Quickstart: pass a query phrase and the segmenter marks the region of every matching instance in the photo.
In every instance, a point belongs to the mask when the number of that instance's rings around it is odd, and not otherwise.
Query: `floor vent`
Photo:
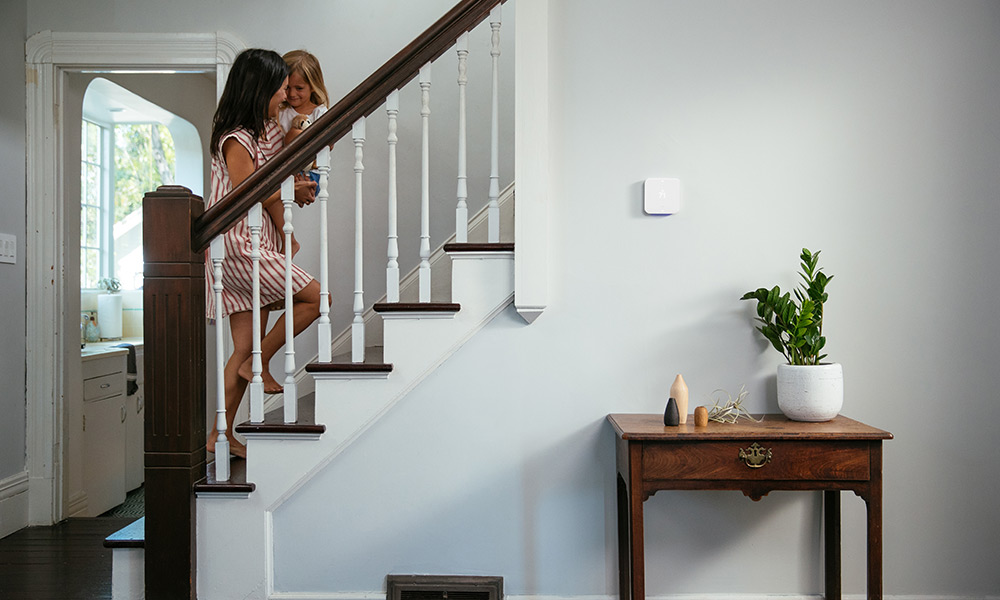
[[[503,600],[503,578],[487,576],[449,576],[427,575],[387,575],[387,600]]]

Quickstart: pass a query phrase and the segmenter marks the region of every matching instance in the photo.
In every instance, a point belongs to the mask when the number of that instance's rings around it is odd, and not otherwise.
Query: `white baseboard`
[[[84,517],[88,507],[88,497],[86,491],[80,491],[70,496],[67,507],[66,514],[69,517]]]
[[[27,471],[23,471],[0,480],[0,539],[28,525],[29,521],[28,502],[29,477]]]
[[[647,596],[647,600],[821,600],[824,595],[818,594],[682,594]],[[268,595],[268,600],[385,600],[386,592],[377,592],[322,593],[316,592],[273,592]],[[565,596],[551,595],[505,595],[503,600],[619,600],[618,595],[569,595]],[[936,595],[884,595],[885,600],[1000,600],[1000,596]],[[868,597],[863,594],[843,594],[844,600],[863,600]]]

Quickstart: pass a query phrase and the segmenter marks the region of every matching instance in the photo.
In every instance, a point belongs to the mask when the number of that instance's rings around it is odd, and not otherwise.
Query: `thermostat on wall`
[[[677,213],[680,208],[680,180],[675,178],[649,178],[644,181],[644,210],[647,215],[669,215]]]

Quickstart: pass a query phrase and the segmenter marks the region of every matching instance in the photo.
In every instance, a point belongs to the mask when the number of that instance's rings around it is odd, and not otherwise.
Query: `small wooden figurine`
[[[694,415],[695,427],[706,427],[708,423],[708,413],[707,408],[703,406],[695,407]]]

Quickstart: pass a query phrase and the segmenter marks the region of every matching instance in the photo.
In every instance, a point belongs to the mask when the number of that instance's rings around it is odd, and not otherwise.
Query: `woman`
[[[283,135],[276,121],[280,104],[285,100],[288,69],[282,57],[271,50],[249,49],[240,53],[234,62],[214,117],[211,141],[212,165],[212,187],[208,207],[214,205],[283,147]],[[224,234],[226,259],[223,263],[222,314],[229,317],[234,349],[224,371],[227,436],[232,454],[245,458],[246,448],[234,439],[232,431],[235,414],[252,374],[252,286],[251,239],[249,226],[245,218]],[[260,304],[265,307],[284,298],[284,276],[283,234],[275,225],[268,211],[264,210],[260,242]],[[294,330],[296,336],[317,318],[319,313],[319,284],[305,271],[293,264],[292,275]],[[284,343],[284,314],[261,340],[264,388],[266,393],[279,393],[282,388],[268,372],[269,361]],[[303,178],[295,181],[295,201],[300,207],[314,200],[315,183]],[[214,275],[210,264],[207,270],[208,289],[207,310],[209,318],[215,318]],[[218,432],[214,426],[208,436],[207,451],[214,452]],[[263,201],[264,208],[280,202],[280,190]],[[267,323],[268,310],[261,308],[261,331]]]

